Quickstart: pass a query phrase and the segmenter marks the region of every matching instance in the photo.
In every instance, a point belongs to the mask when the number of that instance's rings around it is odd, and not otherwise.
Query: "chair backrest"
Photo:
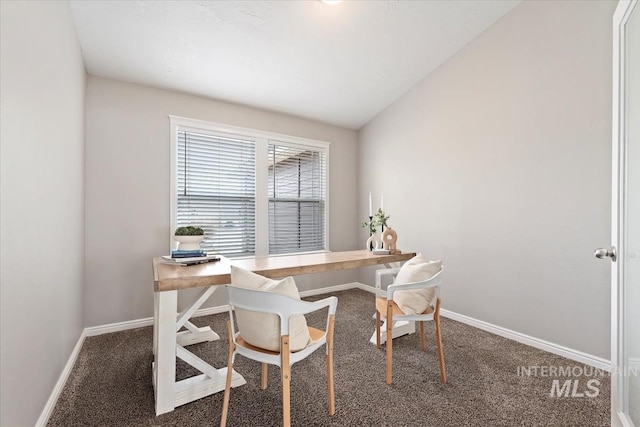
[[[228,292],[230,313],[237,308],[258,312],[278,315],[280,319],[280,327],[281,335],[288,335],[290,324],[289,320],[292,315],[303,315],[327,306],[326,302],[321,305],[321,301],[313,302],[302,301],[292,297],[268,292],[248,289],[227,285],[226,287]],[[330,297],[328,315],[335,314],[337,306],[337,298]]]
[[[417,282],[405,283],[399,283],[395,282],[387,287],[387,299],[395,302],[401,310],[407,315],[420,315],[430,307],[436,308],[437,301],[440,296],[440,279],[442,272],[442,267],[435,274],[428,279]]]
[[[421,290],[425,289],[435,288],[435,292],[431,299],[432,299],[432,303],[438,299],[440,290],[441,282],[441,275],[443,271],[443,267],[441,267],[439,271],[430,278],[426,280],[417,282],[405,283],[395,283],[387,287],[387,297],[389,300],[393,300],[393,294],[398,291],[415,290]]]

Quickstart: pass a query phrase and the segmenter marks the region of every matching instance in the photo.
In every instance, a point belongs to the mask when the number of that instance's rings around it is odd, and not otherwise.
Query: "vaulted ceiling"
[[[109,1],[72,1],[72,10],[87,69],[93,75],[190,93],[211,98],[289,114],[357,130],[515,6],[519,1],[496,0],[458,1],[346,1],[331,5],[315,0],[283,1]]]

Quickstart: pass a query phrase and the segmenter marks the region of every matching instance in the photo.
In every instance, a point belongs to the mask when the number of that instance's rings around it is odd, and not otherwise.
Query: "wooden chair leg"
[[[381,347],[381,318],[380,313],[376,308],[376,346],[379,350]]]
[[[333,335],[335,316],[334,315],[330,315],[328,328],[327,333],[327,339],[326,343],[327,349],[327,357],[326,361],[327,365],[327,375],[328,397],[328,411],[330,416],[333,416],[335,413],[335,401],[334,386],[333,363],[333,348],[334,344]]]
[[[283,404],[283,427],[290,427],[290,383],[291,369],[289,361],[289,346],[289,336],[281,336],[281,362],[282,382]]]
[[[446,375],[444,358],[442,342],[441,335],[440,323],[439,312],[441,301],[439,297],[436,304],[436,309],[434,315],[434,320],[436,332],[436,338],[437,344],[440,369],[441,383],[446,384]]]
[[[225,392],[223,400],[223,406],[220,425],[221,427],[225,427],[226,425],[230,396],[230,390],[233,368],[233,355],[235,348],[233,340],[231,324],[228,320],[227,325],[229,340],[229,350],[226,379]]]
[[[422,352],[426,352],[426,343],[424,327],[425,322],[424,321],[420,321],[419,324],[420,341],[421,349]]]
[[[268,364],[266,363],[262,363],[261,374],[261,389],[264,390],[267,388],[268,384]]]
[[[386,356],[387,360],[386,366],[386,383],[391,386],[392,382],[392,356],[393,328],[393,321],[392,317],[393,315],[391,302],[388,302],[387,307],[387,315],[386,322],[387,326],[386,349]]]

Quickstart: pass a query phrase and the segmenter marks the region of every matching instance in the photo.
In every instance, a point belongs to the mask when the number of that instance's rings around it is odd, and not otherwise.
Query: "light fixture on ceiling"
[[[322,2],[329,5],[332,5],[340,3],[343,0],[319,0]]]

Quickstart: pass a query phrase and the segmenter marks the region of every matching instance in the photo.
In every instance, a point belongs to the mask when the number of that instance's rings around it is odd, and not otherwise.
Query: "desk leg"
[[[415,333],[415,321],[398,321],[394,322],[393,329],[393,338],[398,338],[398,337],[410,334]],[[386,326],[387,322],[386,319],[381,327],[381,333],[380,342],[381,344],[386,343],[387,338]],[[370,343],[376,345],[376,335],[375,330],[370,339]]]
[[[226,368],[216,369],[184,348],[184,345],[219,339],[219,336],[208,327],[199,328],[188,321],[189,317],[200,307],[213,292],[213,289],[204,291],[197,301],[178,316],[177,311],[177,291],[154,292],[154,361],[152,369],[155,400],[156,416],[172,411],[177,407],[184,404],[218,392],[224,391],[226,382]],[[178,357],[198,370],[203,374],[176,381],[176,361]],[[233,370],[231,386],[236,387],[247,383],[243,377]],[[187,327],[186,331],[176,332],[182,326]]]
[[[156,416],[174,410],[175,406],[176,351],[176,327],[177,305],[177,291],[155,292],[154,317],[154,345],[155,361],[153,367],[153,377],[154,383]]]

